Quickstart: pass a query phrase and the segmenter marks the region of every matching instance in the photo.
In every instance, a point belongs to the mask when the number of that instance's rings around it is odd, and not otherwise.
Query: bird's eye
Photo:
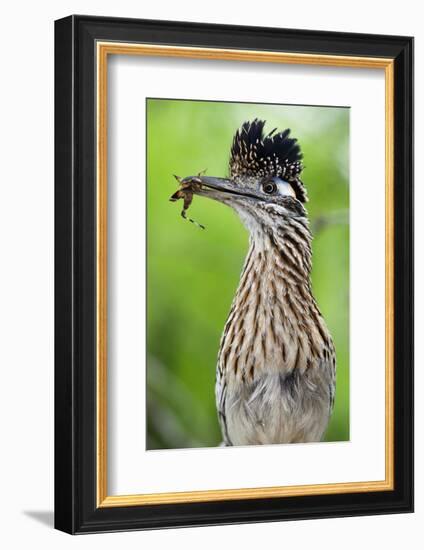
[[[271,181],[264,183],[263,187],[263,191],[267,194],[272,194],[276,192],[277,188],[275,182]]]

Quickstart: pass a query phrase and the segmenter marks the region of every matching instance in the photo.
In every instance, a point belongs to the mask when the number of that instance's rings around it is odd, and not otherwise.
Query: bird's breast
[[[319,440],[327,424],[334,396],[335,353],[331,338],[311,292],[308,257],[297,249],[293,236],[293,244],[283,251],[270,239],[267,246],[258,246],[253,243],[246,260],[239,284],[222,336],[217,368],[216,392],[217,404],[225,441],[238,445]]]

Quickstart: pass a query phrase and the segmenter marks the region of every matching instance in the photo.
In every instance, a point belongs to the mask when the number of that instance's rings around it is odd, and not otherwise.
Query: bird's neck
[[[311,243],[312,239],[307,220],[292,220],[273,229],[250,232],[250,244],[241,277],[238,294],[246,284],[251,286],[271,300],[284,301],[289,294],[311,293],[310,277],[312,261]]]
[[[260,372],[276,370],[290,372],[295,368],[306,370],[311,358],[320,354],[322,346],[328,341],[328,333],[311,291],[310,275],[311,267],[311,236],[306,223],[295,223],[288,227],[281,227],[276,230],[251,233],[249,250],[245,262],[240,281],[224,331],[221,343],[219,366],[220,372],[231,372],[241,379],[253,379]]]

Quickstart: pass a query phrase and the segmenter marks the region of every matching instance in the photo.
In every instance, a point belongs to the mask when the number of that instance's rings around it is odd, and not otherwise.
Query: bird
[[[333,340],[313,294],[311,280],[312,258],[312,236],[305,204],[308,200],[307,191],[301,179],[303,168],[303,156],[297,139],[291,137],[291,130],[264,132],[266,121],[256,118],[242,124],[235,133],[231,144],[228,177],[213,177],[200,174],[184,178],[185,185],[193,194],[217,201],[232,208],[249,232],[249,246],[238,285],[220,341],[216,371],[215,396],[223,446],[234,446],[321,442],[334,409],[336,370],[336,354]]]

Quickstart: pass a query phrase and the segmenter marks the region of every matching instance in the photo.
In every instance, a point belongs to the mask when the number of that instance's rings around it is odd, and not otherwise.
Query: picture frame
[[[55,22],[55,528],[73,534],[157,528],[412,512],[413,505],[413,38],[407,37],[126,19],[74,15]],[[225,61],[305,66],[381,69],[384,73],[385,97],[385,426],[385,478],[380,480],[224,489],[141,494],[109,495],[107,479],[108,419],[107,400],[107,285],[108,215],[107,192],[108,157],[107,140],[108,98],[108,59],[114,55]]]

